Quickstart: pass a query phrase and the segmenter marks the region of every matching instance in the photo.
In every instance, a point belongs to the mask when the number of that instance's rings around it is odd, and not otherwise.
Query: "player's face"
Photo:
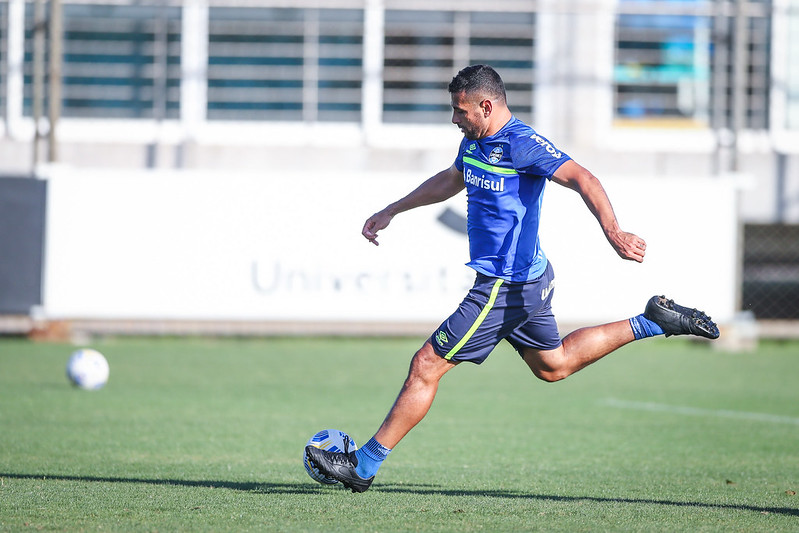
[[[470,98],[463,92],[451,94],[451,105],[453,110],[452,123],[459,127],[461,131],[467,139],[474,140],[485,137],[489,128],[489,118],[482,104],[483,100],[478,97],[473,96]]]

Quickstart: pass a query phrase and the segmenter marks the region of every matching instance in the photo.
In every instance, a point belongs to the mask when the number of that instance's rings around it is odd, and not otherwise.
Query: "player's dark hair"
[[[452,80],[448,87],[449,94],[455,94],[463,92],[469,95],[479,93],[506,102],[506,93],[504,84],[499,74],[491,66],[480,64],[464,67]]]

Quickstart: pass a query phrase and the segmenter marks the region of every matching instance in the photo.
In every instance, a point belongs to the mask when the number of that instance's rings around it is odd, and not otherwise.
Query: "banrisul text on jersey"
[[[464,176],[464,181],[466,185],[470,185],[485,189],[499,192],[504,191],[504,176],[499,178],[499,180],[488,178],[485,174],[477,175],[473,173],[472,169],[467,167]]]

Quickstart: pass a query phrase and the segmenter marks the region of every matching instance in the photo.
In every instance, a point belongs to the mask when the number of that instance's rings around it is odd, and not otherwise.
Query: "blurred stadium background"
[[[1,0],[0,19],[0,333],[53,337],[116,333],[171,334],[426,333],[456,305],[469,283],[469,273],[455,268],[467,261],[458,202],[408,218],[383,236],[387,246],[367,247],[358,233],[364,218],[452,161],[459,137],[451,124],[446,84],[459,69],[470,63],[492,63],[506,80],[510,109],[602,178],[624,226],[650,240],[650,265],[635,271],[611,258],[594,221],[577,217],[575,199],[551,199],[551,230],[541,238],[564,280],[558,315],[569,325],[627,316],[662,286],[671,297],[702,307],[718,317],[732,337],[799,337],[799,0],[491,0],[315,0]]]

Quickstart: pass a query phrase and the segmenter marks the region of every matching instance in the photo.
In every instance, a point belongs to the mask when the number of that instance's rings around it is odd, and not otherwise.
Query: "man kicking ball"
[[[444,321],[412,358],[408,375],[398,397],[375,435],[357,451],[332,452],[309,446],[305,453],[323,475],[336,479],[356,493],[368,490],[380,465],[394,447],[428,413],[442,375],[464,360],[480,365],[502,339],[509,341],[537,377],[548,382],[560,381],[632,341],[663,334],[667,336],[687,334],[716,339],[720,333],[715,323],[701,311],[676,304],[663,296],[652,296],[643,313],[625,320],[579,329],[561,339],[551,307],[554,290],[554,270],[540,247],[538,233],[543,192],[548,180],[577,191],[598,221],[610,245],[622,259],[643,262],[647,243],[636,235],[621,230],[609,200],[598,179],[530,127],[514,117],[507,106],[504,84],[496,71],[487,65],[475,65],[462,69],[449,84],[453,122],[464,134],[453,166],[431,177],[406,196],[368,218],[361,234],[377,246],[377,235],[398,213],[446,200],[466,188],[470,267],[476,271],[476,281],[456,311]]]

